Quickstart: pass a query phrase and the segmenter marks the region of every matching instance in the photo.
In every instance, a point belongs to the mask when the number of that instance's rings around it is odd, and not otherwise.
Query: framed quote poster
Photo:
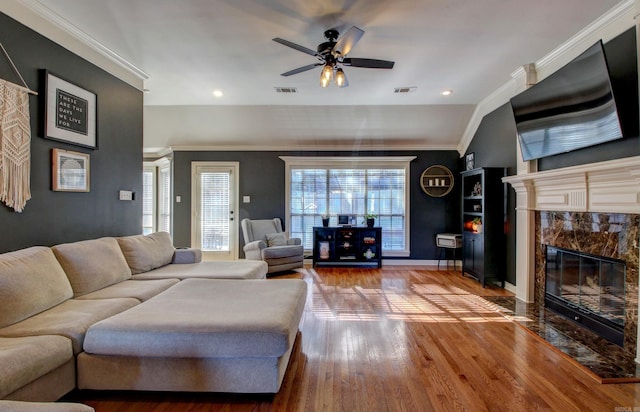
[[[97,148],[97,98],[96,94],[60,78],[50,72],[46,72],[46,93],[45,97],[46,103],[45,135],[47,138],[77,145],[94,149]]]

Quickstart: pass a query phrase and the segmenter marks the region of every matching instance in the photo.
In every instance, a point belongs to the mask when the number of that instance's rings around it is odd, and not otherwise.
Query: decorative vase
[[[322,223],[323,227],[328,227],[329,225],[329,220],[331,219],[327,218],[322,218]]]
[[[375,219],[373,218],[368,218],[367,217],[366,222],[367,227],[374,227],[375,221]]]

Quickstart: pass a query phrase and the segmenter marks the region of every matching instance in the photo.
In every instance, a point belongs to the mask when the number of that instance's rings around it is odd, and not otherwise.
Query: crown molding
[[[37,0],[3,0],[0,6],[0,10],[35,31],[102,68],[124,81],[140,89],[143,87],[143,81],[151,78],[148,74],[112,50],[96,40],[72,24]]]
[[[544,73],[548,67],[555,69],[559,67],[578,55],[587,47],[601,39],[605,42],[618,35],[634,25],[635,4],[635,0],[625,0],[613,8],[562,44],[539,60],[535,63],[537,71]],[[627,24],[623,24],[625,19]]]
[[[600,39],[604,41],[609,40],[635,25],[635,18],[637,14],[635,6],[635,0],[625,0],[594,21],[568,40],[534,63],[539,81],[568,62],[593,43]],[[526,86],[522,80],[526,78],[524,68],[521,66],[511,74],[511,79],[481,101],[478,104],[466,127],[457,149],[461,156],[465,153],[475,134],[484,116],[509,101],[511,97],[524,90]]]
[[[191,146],[187,145],[171,146],[170,149],[162,149],[153,153],[144,153],[151,154],[163,153],[167,150],[175,152],[184,151],[263,151],[267,152],[280,151],[290,152],[293,151],[312,151],[314,152],[341,151],[357,152],[366,151],[453,151],[458,150],[456,145],[426,145],[422,146],[416,145],[400,145],[394,144],[386,145],[382,144],[378,145],[369,145],[348,144],[334,145],[329,148],[325,145],[312,143],[306,144],[297,142],[293,144],[271,145],[253,145],[249,144],[241,145],[195,145]]]

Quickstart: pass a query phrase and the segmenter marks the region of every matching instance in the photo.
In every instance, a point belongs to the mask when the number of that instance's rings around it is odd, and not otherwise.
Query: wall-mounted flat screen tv
[[[623,136],[610,80],[606,58],[601,40],[554,73],[510,100],[513,111],[523,159],[530,160],[567,152],[621,138]]]

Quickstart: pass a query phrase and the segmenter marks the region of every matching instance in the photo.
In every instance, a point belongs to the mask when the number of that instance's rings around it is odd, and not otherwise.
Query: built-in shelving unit
[[[488,279],[498,280],[504,288],[504,283],[506,263],[505,243],[506,199],[505,186],[501,180],[505,173],[504,168],[481,168],[462,172],[462,199],[463,275],[468,275],[478,280],[484,287]]]

